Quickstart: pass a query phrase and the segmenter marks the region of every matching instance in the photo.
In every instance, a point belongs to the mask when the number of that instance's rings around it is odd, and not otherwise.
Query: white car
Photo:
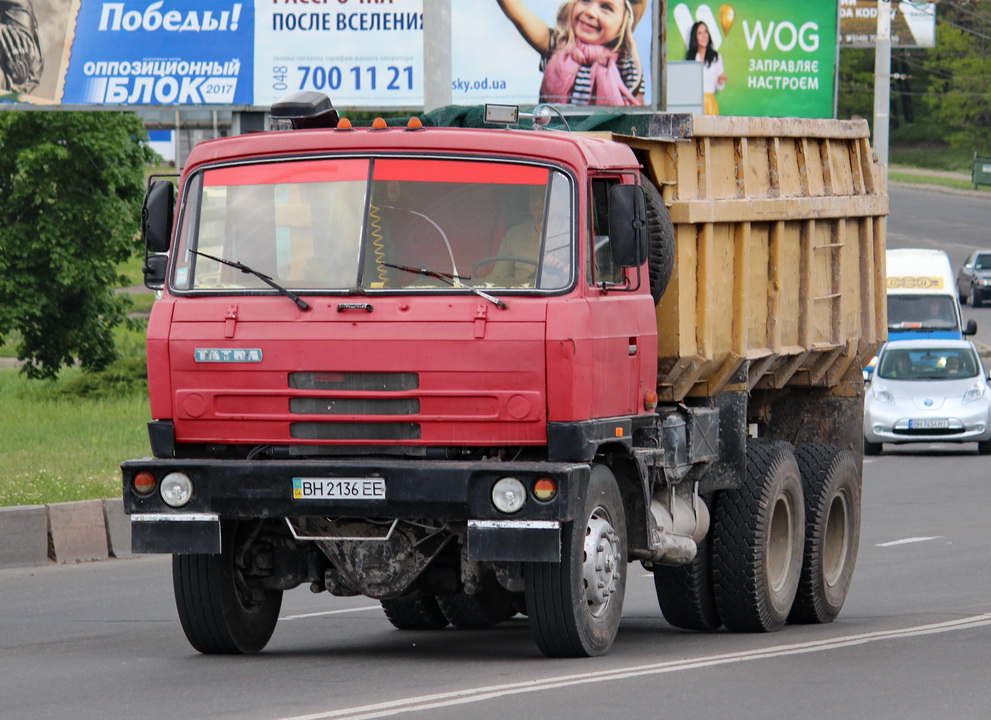
[[[977,442],[979,454],[991,454],[991,394],[986,373],[974,345],[966,340],[923,339],[888,342],[880,352],[874,373],[866,392],[864,418],[864,451],[866,455],[880,455],[883,443]]]

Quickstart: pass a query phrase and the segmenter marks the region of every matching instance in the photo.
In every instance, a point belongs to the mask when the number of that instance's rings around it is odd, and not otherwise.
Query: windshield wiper
[[[438,279],[453,287],[460,289],[466,289],[501,308],[506,309],[507,305],[501,300],[475,287],[463,283],[462,280],[472,278],[432,270],[425,268],[419,268],[411,266],[398,265],[384,262],[380,265],[393,268],[414,274],[418,274]]]
[[[254,275],[273,288],[296,303],[301,310],[309,310],[309,304],[292,292],[273,281],[271,277],[265,274],[251,268],[238,261],[233,261],[217,257],[195,250],[190,250],[193,254],[207,258],[239,270],[245,273]]]

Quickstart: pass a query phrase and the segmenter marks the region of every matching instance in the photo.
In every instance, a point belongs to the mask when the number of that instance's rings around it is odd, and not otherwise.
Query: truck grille
[[[414,390],[419,388],[419,375],[414,373],[366,372],[295,372],[289,374],[289,387],[293,389],[312,390],[362,391],[394,392]]]
[[[415,373],[371,372],[296,372],[289,375],[289,385],[291,389],[337,393],[373,393],[406,392],[419,389],[419,376]],[[420,423],[386,422],[346,422],[296,422],[290,424],[290,437],[300,440],[346,441],[391,441],[418,440],[422,437]],[[415,415],[420,413],[420,398],[346,397],[290,397],[290,413],[300,415],[353,416],[380,416]]]
[[[365,398],[290,398],[290,412],[294,414],[325,415],[412,415],[420,412],[419,398],[382,399]]]
[[[419,423],[310,423],[300,422],[290,424],[290,434],[293,439],[306,440],[324,440],[357,441],[363,440],[380,441],[418,440],[421,436],[421,429]]]

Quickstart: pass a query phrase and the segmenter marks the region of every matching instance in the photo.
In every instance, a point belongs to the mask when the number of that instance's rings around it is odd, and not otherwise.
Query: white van
[[[977,328],[975,320],[970,320],[964,325],[956,287],[956,279],[948,256],[942,250],[909,248],[886,250],[887,286],[888,340],[899,340],[933,338],[942,339],[959,339],[976,333]]]

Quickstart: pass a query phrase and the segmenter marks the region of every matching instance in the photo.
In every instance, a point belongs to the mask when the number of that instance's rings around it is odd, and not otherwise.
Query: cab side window
[[[588,275],[588,283],[596,285],[607,284],[623,284],[625,280],[623,269],[614,265],[608,233],[609,222],[608,207],[609,188],[620,183],[619,178],[597,178],[592,180],[591,193],[591,223]]]

